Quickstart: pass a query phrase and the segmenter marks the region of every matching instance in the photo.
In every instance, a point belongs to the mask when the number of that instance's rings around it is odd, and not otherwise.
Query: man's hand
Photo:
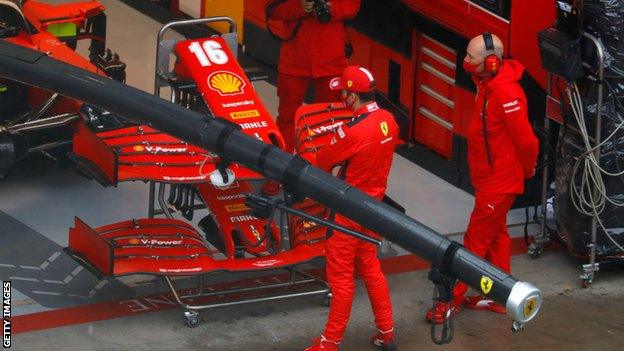
[[[530,179],[535,175],[536,171],[536,164],[532,169],[529,174],[525,175],[526,180],[527,179]]]
[[[313,10],[314,2],[310,0],[301,0],[301,4],[303,11],[307,14],[311,13]]]

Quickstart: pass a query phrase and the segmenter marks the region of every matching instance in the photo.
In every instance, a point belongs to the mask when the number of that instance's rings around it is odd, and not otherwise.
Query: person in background
[[[487,32],[472,39],[468,44],[466,56],[463,63],[464,70],[471,76],[477,87],[477,94],[473,115],[470,122],[467,138],[468,144],[468,161],[471,181],[475,189],[475,203],[464,239],[464,246],[473,253],[486,259],[506,272],[510,272],[511,241],[507,229],[506,220],[508,212],[517,195],[524,193],[524,181],[534,176],[539,145],[528,118],[526,97],[519,83],[524,70],[523,66],[515,60],[502,58],[504,51],[502,41],[496,36]],[[468,288],[462,281],[455,286],[452,303],[438,302],[426,315],[427,320],[442,324],[449,309],[456,315],[462,303],[467,308],[487,310],[498,313],[505,313],[505,308],[487,297],[490,288],[485,283],[480,294],[463,298]]]
[[[313,85],[315,102],[339,101],[339,93],[329,88],[329,80],[342,72],[347,65],[346,44],[350,45],[343,21],[355,17],[360,7],[360,0],[333,0],[329,1],[287,0],[273,0],[266,3],[267,19],[283,21],[285,29],[290,32],[289,38],[282,38],[282,42],[278,66],[277,93],[279,98],[278,115],[276,121],[286,145],[286,150],[292,153],[295,143],[294,115],[298,107],[302,105],[309,85]]]

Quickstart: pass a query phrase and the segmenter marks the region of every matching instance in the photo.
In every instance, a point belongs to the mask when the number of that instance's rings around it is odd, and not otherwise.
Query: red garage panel
[[[414,116],[414,131],[415,139],[450,160],[452,153],[454,123],[455,93],[455,72],[456,52],[446,46],[423,34],[419,34],[416,38],[417,48],[417,56],[416,105]]]

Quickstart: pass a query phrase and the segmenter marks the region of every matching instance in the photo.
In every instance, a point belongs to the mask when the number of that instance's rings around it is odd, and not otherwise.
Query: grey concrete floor
[[[512,260],[516,277],[533,282],[543,290],[545,299],[542,312],[518,334],[511,334],[509,317],[481,311],[462,310],[456,320],[454,342],[441,347],[432,344],[429,335],[429,326],[424,319],[424,313],[431,303],[431,284],[427,281],[426,270],[389,276],[395,315],[395,327],[400,350],[624,350],[624,278],[622,267],[599,273],[599,278],[590,289],[580,289],[577,279],[576,261],[563,252],[546,254],[537,260],[518,255]],[[296,299],[220,308],[201,312],[203,323],[192,330],[184,326],[180,308],[123,318],[15,335],[14,350],[248,350],[260,351],[279,350],[303,350],[311,339],[322,331],[327,313],[317,297],[306,297]],[[372,350],[368,339],[375,330],[364,287],[359,282],[351,320],[341,350]]]
[[[522,255],[513,258],[513,268],[515,277],[534,283],[545,293],[543,312],[520,334],[510,335],[508,317],[479,311],[462,311],[456,322],[455,342],[442,347],[435,346],[429,339],[429,325],[424,322],[424,313],[431,303],[432,287],[423,271],[406,273],[390,276],[398,339],[401,350],[570,350],[624,350],[624,275],[621,267],[598,273],[592,289],[580,289],[578,279],[580,263],[563,252],[556,252],[534,261]],[[184,326],[180,308],[128,317],[14,335],[13,349],[20,350],[301,350],[322,331],[327,312],[317,296],[289,300],[220,308],[202,312],[203,323],[194,330]],[[145,215],[146,185],[139,182],[121,184],[118,188],[104,188],[73,173],[54,166],[50,168],[19,168],[12,177],[0,184],[0,208],[5,214],[27,226],[60,247],[66,245],[67,230],[76,214],[95,226]],[[451,186],[401,157],[396,155],[389,183],[388,194],[407,208],[408,214],[443,234],[461,233],[466,225],[474,197]],[[109,46],[117,51],[128,64],[128,83],[141,89],[152,91],[155,37],[160,25],[115,0],[100,0],[107,8]],[[363,287],[359,284],[352,317],[342,350],[370,350],[369,338],[374,329],[370,310]],[[20,293],[20,284],[15,284],[16,315],[50,309]],[[138,295],[162,291],[162,284],[136,284],[147,278],[123,279],[120,287]],[[256,86],[261,97],[271,112],[276,111],[275,87],[260,81]],[[0,264],[10,255],[32,254],[32,247],[15,247],[0,241]],[[521,209],[508,216],[508,223],[515,224],[524,220]],[[67,265],[56,269],[62,278],[76,266]],[[82,279],[88,290],[94,279],[82,271]],[[461,241],[461,234],[452,236]],[[43,271],[42,278],[51,278]]]

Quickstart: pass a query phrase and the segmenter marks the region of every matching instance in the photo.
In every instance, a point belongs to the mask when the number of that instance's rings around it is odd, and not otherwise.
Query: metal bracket
[[[519,322],[514,320],[515,321],[512,321],[511,330],[512,334],[513,332],[514,334],[524,330],[524,323]]]
[[[527,254],[532,258],[537,258],[543,254],[544,250],[545,247],[549,244],[551,240],[544,234],[545,235],[533,236],[533,241],[529,246],[527,250]]]
[[[594,278],[595,272],[599,271],[600,265],[599,263],[593,262],[595,263],[591,263],[582,265],[583,270],[583,274],[582,272],[579,277],[582,281],[582,285],[584,288],[588,288],[592,283]]]

